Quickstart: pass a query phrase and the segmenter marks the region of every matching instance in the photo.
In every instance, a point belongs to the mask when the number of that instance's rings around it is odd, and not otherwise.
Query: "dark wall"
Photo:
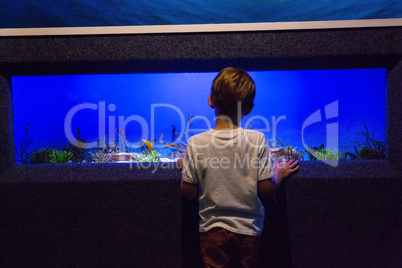
[[[398,162],[402,157],[402,92],[402,27],[256,32],[84,36],[0,37],[0,249],[0,266],[85,266],[200,267],[197,206],[196,202],[182,202],[179,192],[180,171],[175,167],[160,167],[153,173],[151,169],[141,168],[132,169],[127,165],[105,165],[15,166],[13,132],[11,75],[75,74],[108,73],[217,71],[229,65],[239,66],[249,70],[278,70],[356,68],[387,68],[387,112],[386,125],[387,159],[382,161],[345,161],[334,167],[321,162],[301,162],[299,173],[288,180],[272,199],[263,201],[267,212],[260,263],[264,267],[402,267],[402,199],[402,165]]]
[[[14,164],[14,144],[13,123],[12,116],[13,118],[12,105],[12,100],[10,86],[11,82],[0,75],[0,100],[1,98],[0,107],[0,163],[0,175]]]
[[[211,33],[132,35],[24,37],[4,37],[0,39],[0,73],[4,75],[13,74],[52,74],[87,73],[166,72],[218,71],[229,65],[237,65],[249,70],[281,70],[308,69],[393,67],[401,58],[401,27],[389,28],[315,30],[294,31]]]
[[[289,181],[286,188],[287,200],[287,207],[292,257],[295,267],[401,267],[402,263],[401,253],[402,249],[402,187],[401,178],[366,178],[311,179],[293,179]]]
[[[179,187],[179,170],[173,166],[159,167],[158,172],[152,168],[124,165],[67,165],[41,165],[15,168],[1,175],[0,193],[1,199],[0,220],[0,267],[7,267],[180,267],[181,235],[181,201]]]

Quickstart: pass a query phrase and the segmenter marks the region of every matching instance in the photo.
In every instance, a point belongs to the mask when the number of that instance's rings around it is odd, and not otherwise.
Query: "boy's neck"
[[[235,129],[239,128],[238,123],[236,122],[230,122],[227,120],[223,118],[219,118],[216,120],[216,124],[214,128],[216,130],[222,130]]]

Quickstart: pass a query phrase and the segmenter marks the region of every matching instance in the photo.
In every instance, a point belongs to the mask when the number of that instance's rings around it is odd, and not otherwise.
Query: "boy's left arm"
[[[293,159],[291,160],[287,160],[280,161],[279,160],[275,161],[274,168],[274,177],[276,185],[278,188],[281,183],[283,179],[284,178],[289,176],[295,172],[299,169],[298,160]]]
[[[260,197],[264,198],[268,198],[272,196],[279,186],[284,178],[287,177],[298,170],[299,169],[298,162],[297,160],[285,160],[281,163],[278,159],[274,165],[274,177],[270,179],[259,181],[258,186],[258,193]]]
[[[281,162],[277,160],[274,164],[273,170],[272,172],[271,165],[271,159],[270,150],[267,141],[265,140],[265,136],[261,136],[261,144],[263,145],[260,150],[259,155],[261,163],[259,174],[260,179],[258,183],[258,194],[260,197],[267,198],[273,195],[273,194],[279,186],[284,178],[297,171],[298,169],[298,161],[292,160],[285,160]],[[267,179],[269,175],[270,179]]]

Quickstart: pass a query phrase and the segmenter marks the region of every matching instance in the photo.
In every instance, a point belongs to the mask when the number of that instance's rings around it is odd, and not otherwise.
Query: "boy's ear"
[[[254,104],[251,105],[251,106],[244,110],[243,115],[246,116],[251,112],[254,106]]]
[[[214,109],[215,108],[213,104],[211,99],[211,95],[209,95],[208,98],[208,102],[210,107]]]

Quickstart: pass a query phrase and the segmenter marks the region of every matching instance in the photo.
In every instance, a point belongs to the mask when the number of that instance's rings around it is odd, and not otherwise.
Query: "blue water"
[[[0,0],[0,28],[53,27],[111,26],[140,25],[198,24],[227,23],[272,22],[301,21],[344,20],[367,19],[396,18],[402,17],[402,0],[373,0],[369,1],[359,0],[340,0],[336,1],[328,0],[317,1],[301,0],[244,0],[240,1],[228,0],[213,1],[209,0],[201,1],[187,0],[177,1],[173,0],[167,1],[124,0],[114,1],[99,0],[95,1],[76,0]]]
[[[176,126],[176,131],[181,134],[180,141],[187,142],[183,133],[188,129],[186,125],[191,114],[194,118],[188,137],[214,127],[214,112],[207,103],[212,81],[217,73],[160,73],[138,74],[82,75],[12,77],[15,141],[26,137],[25,130],[28,121],[30,137],[34,140],[31,150],[52,146],[63,148],[68,142],[66,131],[71,131],[73,138],[77,138],[76,128],[80,128],[81,136],[87,143],[108,136],[115,136],[117,129],[123,129],[126,134],[127,140],[133,147],[138,146],[141,139],[159,139],[163,134],[163,142],[172,142],[172,125]],[[287,144],[291,144],[299,151],[304,150],[306,145],[317,146],[323,144],[330,148],[336,145],[339,149],[354,152],[352,140],[364,140],[357,133],[366,123],[377,139],[385,141],[385,69],[359,69],[355,70],[262,71],[249,71],[256,84],[256,92],[255,106],[252,112],[242,120],[242,126],[246,128],[252,127],[265,133],[267,139],[280,138]],[[336,126],[337,131],[327,130],[327,126]],[[66,122],[72,125],[66,130]],[[310,121],[318,116],[320,120]]]

